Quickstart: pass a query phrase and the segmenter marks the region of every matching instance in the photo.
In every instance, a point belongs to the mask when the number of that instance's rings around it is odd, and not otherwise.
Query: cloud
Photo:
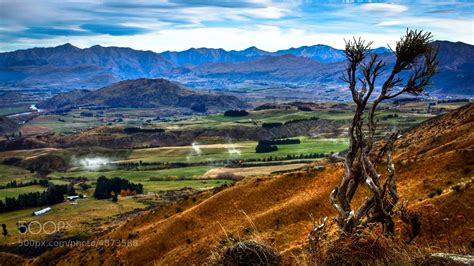
[[[147,33],[149,32],[149,30],[144,28],[139,27],[135,27],[125,26],[117,24],[105,24],[91,23],[87,23],[89,24],[84,24],[80,26],[81,28],[97,34],[104,34],[114,36],[122,36],[137,35]]]
[[[263,8],[266,6],[262,3],[261,3],[250,1],[237,1],[221,0],[217,1],[211,0],[195,0],[191,1],[187,0],[172,0],[169,2],[179,4],[180,6],[195,7],[213,7],[236,8]]]
[[[377,3],[366,3],[368,4],[363,4],[361,5],[361,9],[365,11],[377,12],[396,13],[400,13],[404,12],[408,10],[408,7],[403,5],[397,4]]]
[[[25,37],[37,38],[41,39],[42,38],[46,38],[50,36],[87,36],[94,35],[91,32],[79,30],[72,29],[68,29],[49,27],[42,27],[38,26],[40,27],[31,27],[21,32],[21,34]]]
[[[302,45],[321,43],[341,48],[343,44],[343,38],[354,36],[365,36],[381,45],[398,39],[405,31],[407,27],[432,31],[435,38],[472,43],[472,12],[474,1],[448,1],[422,0],[417,2],[405,0],[316,0],[284,1],[262,0],[199,0],[187,1],[183,0],[137,1],[113,0],[64,0],[59,3],[55,0],[2,0],[0,11],[0,27],[1,51],[12,50],[34,46],[54,46],[67,42],[83,47],[87,47],[95,44],[119,46],[129,46],[136,49],[160,51],[167,50],[183,50],[193,47],[209,47],[231,49],[241,49],[255,45],[263,49],[273,50]]]

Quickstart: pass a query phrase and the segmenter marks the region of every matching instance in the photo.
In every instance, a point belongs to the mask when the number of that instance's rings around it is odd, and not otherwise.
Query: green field
[[[107,171],[80,171],[58,172],[54,172],[48,176],[55,178],[66,177],[85,177],[92,180],[96,179],[101,176],[105,176],[109,178],[118,177],[124,178],[134,182],[143,181],[147,181],[151,178],[157,178],[178,177],[183,178],[190,179],[198,177],[213,168],[210,166],[196,166],[198,167],[175,168],[173,169],[155,170],[127,169],[118,169]]]
[[[277,122],[284,123],[288,121],[299,119],[307,119],[316,117],[320,119],[337,120],[348,120],[352,118],[352,114],[349,112],[331,112],[330,110],[326,111],[310,111],[288,110],[270,110],[252,111],[248,116],[240,117],[233,117],[225,116],[222,114],[218,115],[214,115],[208,116],[208,120],[220,122],[239,122],[242,124],[249,123],[249,120],[258,121],[262,122],[269,123]]]
[[[285,145],[277,145],[279,149],[278,151],[266,153],[256,153],[255,150],[257,143],[252,141],[238,142],[234,144],[222,144],[222,146],[208,145],[199,146],[200,153],[195,151],[191,146],[141,149],[133,150],[128,159],[120,162],[176,162],[186,162],[190,163],[203,162],[207,162],[211,163],[217,160],[236,160],[255,159],[273,157],[280,157],[288,155],[296,155],[314,153],[323,153],[327,154],[333,152],[338,152],[348,147],[348,140],[344,138],[326,139],[316,139],[305,137],[300,137],[301,144]]]
[[[18,106],[4,107],[0,107],[0,116],[5,116],[13,114],[21,113],[31,111],[29,108],[30,105],[25,105],[23,106]]]
[[[123,126],[144,126],[159,127],[171,130],[176,129],[217,128],[225,128],[231,126],[239,126],[260,127],[262,123],[272,123],[276,122],[283,123],[293,120],[302,119],[316,118],[334,121],[344,121],[348,122],[352,119],[353,111],[350,103],[338,108],[338,103],[325,102],[327,103],[319,103],[319,109],[311,111],[272,109],[255,111],[249,110],[249,115],[242,117],[229,117],[221,114],[182,116],[172,116],[168,114],[157,120],[163,110],[154,108],[144,109],[122,108],[113,108],[105,110],[77,109],[61,115],[53,114],[47,114],[39,116],[28,122],[26,126],[39,126],[58,133],[71,133],[94,127],[106,125]],[[380,120],[381,125],[388,125],[397,124],[401,126],[416,123],[423,119],[423,113],[425,119],[434,115],[427,113],[428,107],[428,102],[407,102],[399,105],[387,104],[381,104],[379,110],[381,116],[392,113],[403,114],[409,121],[393,119],[390,123]],[[468,102],[454,103],[439,103],[431,107],[433,111],[441,108],[450,109],[464,105]],[[14,109],[0,108],[0,112],[7,113],[21,111],[15,107],[10,107]],[[81,112],[92,112],[92,117],[81,116]],[[415,121],[409,120],[412,116],[421,117]]]
[[[49,175],[53,180],[51,182],[66,182],[60,177],[85,177],[89,179],[89,183],[93,186],[95,180],[101,176],[105,176],[109,178],[116,177],[124,178],[136,183],[142,183],[147,192],[156,192],[164,190],[168,190],[179,189],[185,187],[189,187],[197,189],[203,189],[222,185],[230,182],[225,180],[197,180],[208,171],[219,166],[213,164],[217,160],[239,160],[284,157],[288,155],[295,155],[315,153],[321,153],[328,154],[332,152],[338,152],[347,148],[348,142],[346,138],[324,139],[301,137],[301,144],[285,145],[277,145],[279,149],[278,151],[266,153],[256,153],[255,150],[257,143],[253,141],[238,142],[234,144],[223,144],[197,145],[200,151],[199,153],[190,146],[156,148],[138,149],[133,149],[126,159],[118,161],[123,164],[128,162],[157,163],[183,162],[192,163],[203,163],[206,165],[175,168],[171,169],[153,170],[149,168],[146,164],[126,169],[105,169],[93,171],[82,169],[76,167],[66,172],[55,172]]]
[[[34,174],[30,173],[30,171],[18,167],[2,164],[0,164],[0,185],[4,185],[12,181],[22,182],[26,182],[31,181],[34,179]]]
[[[0,189],[0,200],[4,200],[7,197],[16,197],[21,194],[24,194],[32,192],[42,192],[46,190],[46,188],[38,185],[31,185],[33,186],[29,186],[14,188],[10,188]]]

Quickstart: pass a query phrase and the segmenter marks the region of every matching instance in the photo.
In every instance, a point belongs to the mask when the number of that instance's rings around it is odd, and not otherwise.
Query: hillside
[[[19,125],[14,121],[8,118],[9,117],[0,116],[0,134],[10,134],[15,132],[19,129]]]
[[[453,43],[446,41],[438,41],[434,43],[439,47],[439,58],[438,58],[441,63],[439,67],[439,73],[433,77],[434,88],[438,89],[444,93],[448,93],[470,95],[474,95],[474,90],[473,86],[474,82],[474,46],[460,42]]]
[[[38,264],[55,263],[60,265],[81,264],[161,264],[201,264],[229,238],[244,239],[257,238],[270,244],[281,253],[286,264],[296,264],[301,261],[307,246],[307,235],[311,228],[311,217],[333,216],[335,212],[328,199],[329,192],[339,180],[343,170],[341,163],[327,164],[322,171],[313,168],[282,175],[246,179],[222,191],[182,200],[170,206],[162,207],[128,220],[129,221],[97,239],[110,239],[137,240],[138,246],[89,248],[77,246],[73,249],[59,248],[46,253],[34,262]],[[470,233],[474,216],[472,201],[474,197],[472,168],[474,155],[474,104],[469,104],[445,115],[429,121],[404,133],[396,144],[395,161],[399,194],[403,200],[409,200],[409,210],[421,213],[422,235],[413,242],[417,248],[428,248],[438,252],[437,244],[449,242],[450,250],[467,247],[472,239]],[[398,232],[398,237],[402,237],[403,230]],[[358,202],[363,198],[359,195]]]
[[[220,110],[243,107],[245,104],[234,96],[201,93],[197,93],[189,90],[177,83],[163,79],[138,79],[132,80],[122,81],[100,89],[95,91],[75,91],[68,93],[60,94],[50,99],[38,104],[38,108],[49,109],[55,109],[71,107],[75,107],[83,105],[107,107],[112,108],[119,107],[142,108],[155,108],[160,107],[187,108],[194,111],[201,112],[206,111],[203,109]]]

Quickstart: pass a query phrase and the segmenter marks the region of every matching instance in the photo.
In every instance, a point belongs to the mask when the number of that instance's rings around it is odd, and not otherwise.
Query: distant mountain
[[[122,80],[142,78],[165,78],[175,80],[194,88],[206,90],[223,90],[239,88],[242,81],[268,81],[286,86],[310,86],[314,88],[329,85],[339,87],[345,86],[339,78],[345,66],[343,51],[324,45],[306,46],[273,52],[268,52],[252,47],[239,51],[227,51],[223,49],[195,48],[179,52],[165,52],[160,54],[149,51],[139,51],[128,48],[94,46],[89,48],[81,49],[69,44],[49,48],[36,48],[5,53],[0,53],[0,88],[35,89],[68,91],[76,89],[97,89]],[[432,91],[439,94],[474,95],[474,46],[459,42],[435,41],[440,48],[440,71],[434,78]],[[393,54],[388,48],[380,47],[372,50],[385,58],[389,66],[394,60]]]
[[[248,60],[264,56],[271,55],[272,53],[261,50],[255,47],[250,47],[246,49],[241,51],[227,51],[223,49],[201,48],[192,48],[185,51],[177,52],[173,52],[169,51],[161,53],[162,56],[177,65],[191,65],[195,66],[204,64],[208,63],[225,62],[239,62]]]
[[[314,82],[328,74],[340,73],[341,69],[341,63],[329,64],[325,64],[308,58],[291,55],[283,55],[281,56],[270,56],[237,63],[221,63],[205,64],[197,67],[192,70],[192,74],[197,76],[211,79],[215,78],[224,79],[231,81],[256,80],[265,80],[291,82],[299,83],[304,82]]]
[[[297,48],[292,48],[285,50],[279,50],[271,55],[285,55],[289,54],[302,57],[310,58],[317,61],[324,63],[330,63],[341,62],[345,60],[344,51],[342,50],[336,49],[326,45],[316,45],[312,46],[304,46]],[[380,47],[372,50],[373,53],[381,54],[391,52],[390,50],[384,47]]]
[[[142,108],[174,108],[186,108],[198,112],[202,112],[207,109],[212,110],[222,110],[245,107],[246,105],[236,97],[232,96],[216,94],[198,93],[188,90],[181,84],[163,79],[143,79],[122,81],[100,89],[95,91],[79,90],[60,94],[48,100],[41,102],[37,106],[43,109],[58,109],[83,106],[119,107]]]
[[[228,82],[240,83],[244,80],[257,80],[274,81],[301,84],[345,86],[340,79],[345,67],[345,62],[337,60],[338,56],[338,50],[325,46],[301,47],[277,52],[283,54],[287,52],[295,55],[269,56],[236,63],[215,63],[205,64],[192,69],[189,75],[203,78],[224,80]],[[435,41],[434,45],[439,47],[439,72],[434,77],[432,87],[429,91],[433,94],[441,94],[474,95],[474,46],[460,42],[456,43],[444,41]],[[395,56],[387,48],[377,48],[372,51],[378,53],[387,64],[387,69],[395,62]],[[316,56],[327,55],[325,61],[338,61],[333,63],[322,63],[323,59],[317,60],[310,60]],[[377,80],[381,81],[388,75],[387,71]],[[317,49],[331,51],[326,53],[318,53]]]
[[[139,51],[128,48],[93,46],[82,50],[68,43],[54,48],[35,48],[5,53],[0,53],[0,82],[6,85],[14,85],[18,87],[74,88],[84,88],[95,89],[114,82],[127,79],[134,79],[144,77],[160,77],[176,66],[158,54],[150,51]]]
[[[342,50],[339,50],[326,45],[315,45],[313,46],[304,46],[297,48],[292,48],[285,50],[280,50],[274,53],[276,55],[285,55],[290,54],[296,56],[304,57],[313,59],[323,63],[329,63],[340,62],[345,60],[344,54]]]
[[[244,50],[238,51],[227,51],[223,49],[201,48],[196,49],[192,48],[185,51],[177,52],[173,52],[169,51],[161,53],[162,56],[177,65],[188,65],[197,66],[208,63],[240,62],[269,56],[291,55],[309,58],[324,63],[331,63],[345,61],[344,52],[326,45],[315,45],[313,46],[304,46],[297,48],[292,48],[285,50],[281,50],[274,52],[269,52],[261,50],[255,47],[250,47]],[[382,53],[391,52],[386,48],[381,47],[373,50],[376,53]]]
[[[439,54],[438,58],[440,62],[439,69],[439,73],[434,76],[433,81],[433,87],[441,93],[470,95],[474,97],[474,46],[460,42],[436,41],[435,43],[439,48]]]

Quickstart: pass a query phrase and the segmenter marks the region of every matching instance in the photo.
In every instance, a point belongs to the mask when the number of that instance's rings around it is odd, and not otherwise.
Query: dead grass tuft
[[[255,240],[246,240],[242,241],[237,241],[233,244],[224,248],[220,253],[216,254],[211,258],[210,263],[212,265],[281,265],[281,258],[278,252],[271,247]]]

